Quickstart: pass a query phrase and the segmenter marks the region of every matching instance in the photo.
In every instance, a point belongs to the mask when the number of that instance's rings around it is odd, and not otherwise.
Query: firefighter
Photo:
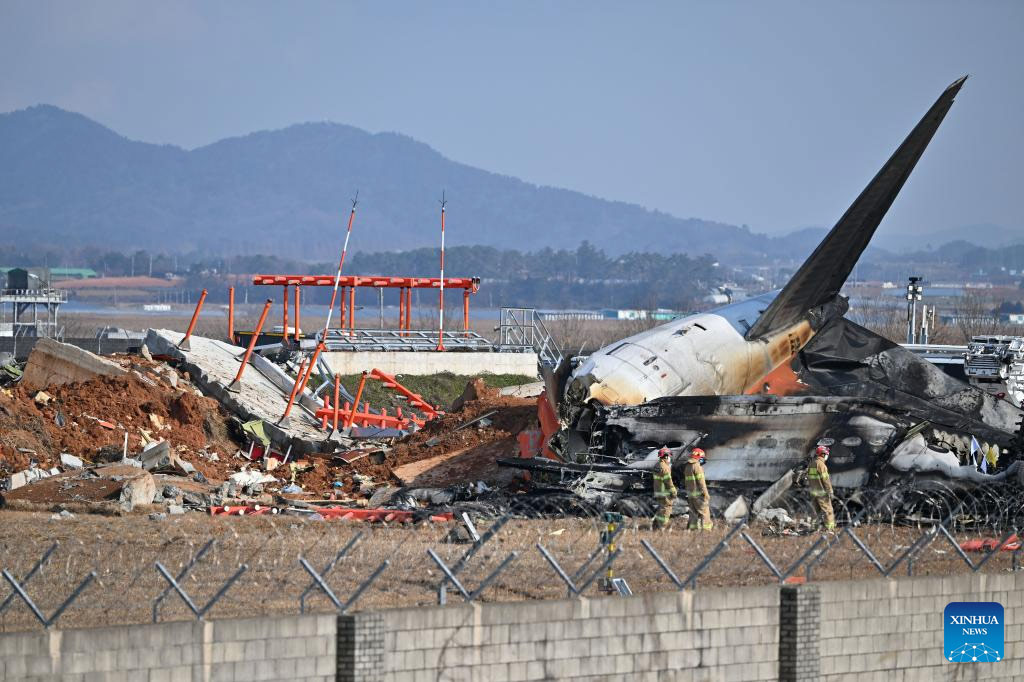
[[[652,525],[653,530],[668,529],[671,523],[671,517],[674,501],[677,495],[677,490],[672,480],[670,457],[670,451],[666,445],[658,451],[658,464],[653,474],[653,493],[658,509]]]
[[[688,527],[689,530],[711,530],[713,526],[710,515],[709,495],[702,466],[705,460],[705,452],[700,448],[693,448],[684,469],[685,484],[690,511]]]
[[[826,462],[830,454],[829,447],[820,444],[816,449],[807,471],[808,487],[813,501],[819,511],[826,531],[833,531],[836,527],[832,501],[834,494]]]

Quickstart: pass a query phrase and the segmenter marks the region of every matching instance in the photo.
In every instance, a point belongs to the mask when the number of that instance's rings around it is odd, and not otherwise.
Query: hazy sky
[[[947,84],[966,72],[972,75],[883,228],[922,231],[986,222],[1022,229],[1021,166],[1024,142],[1024,2],[461,2],[57,2],[0,0],[0,112],[44,102],[78,111],[133,139],[195,147],[225,137],[307,121],[332,120],[375,131],[397,131],[424,141],[454,160],[535,182],[637,203],[679,215],[721,220],[771,232],[834,222]]]

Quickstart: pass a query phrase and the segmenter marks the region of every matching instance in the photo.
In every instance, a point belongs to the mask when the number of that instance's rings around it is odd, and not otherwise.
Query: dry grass
[[[209,518],[195,513],[154,522],[138,515],[123,517],[82,516],[53,521],[48,514],[5,512],[0,533],[0,565],[20,578],[54,541],[61,543],[48,565],[26,586],[29,593],[49,615],[90,570],[96,570],[98,579],[60,619],[63,627],[150,622],[153,599],[167,586],[153,566],[159,560],[175,575],[204,543],[215,537],[216,545],[185,582],[185,589],[202,606],[243,562],[249,569],[207,616],[213,618],[299,612],[299,596],[311,580],[296,561],[303,556],[320,570],[356,532],[364,532],[363,539],[327,579],[342,600],[386,558],[392,564],[359,602],[356,610],[434,604],[441,573],[425,552],[432,547],[450,566],[469,546],[443,542],[452,525],[390,526],[306,520],[295,516]],[[567,590],[534,546],[540,541],[572,575],[598,545],[603,523],[591,519],[512,520],[469,564],[459,576],[471,590],[512,551],[519,556],[483,595],[485,602],[565,598]],[[615,575],[626,578],[635,593],[672,590],[674,586],[640,545],[641,538],[650,541],[681,579],[725,536],[724,526],[706,534],[690,534],[677,525],[668,533],[654,534],[643,520],[629,522],[618,543],[623,552],[615,564]],[[778,581],[738,535],[699,579],[699,587],[770,584]],[[815,580],[877,578],[877,572],[847,538],[841,541],[812,572]],[[860,528],[857,532],[884,564],[890,563],[922,533],[921,529],[880,525]],[[765,536],[758,525],[748,531],[783,571],[818,538]],[[914,562],[914,575],[944,575],[968,570],[950,546],[937,539]],[[15,601],[0,617],[0,630],[34,629],[39,626],[21,601]],[[192,615],[173,592],[162,605],[160,620],[189,619]],[[1012,556],[1005,551],[985,565],[985,572],[1006,571]],[[318,592],[308,604],[316,612],[332,608]],[[462,598],[453,591],[449,599],[458,603]],[[596,583],[585,594],[597,595]],[[907,574],[903,565],[895,577]]]

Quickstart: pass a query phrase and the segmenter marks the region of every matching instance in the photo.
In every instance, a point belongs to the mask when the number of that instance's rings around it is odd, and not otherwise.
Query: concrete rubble
[[[50,339],[44,338],[38,341],[30,354],[20,382],[28,388],[41,389],[49,386],[84,381],[101,376],[123,376],[127,371],[118,365],[77,347]]]
[[[326,431],[314,414],[321,401],[308,389],[299,396],[287,423],[279,423],[294,383],[294,362],[281,364],[254,353],[235,392],[227,390],[238,371],[244,349],[217,340],[192,336],[189,351],[178,349],[181,333],[150,329],[139,355],[115,355],[106,360],[76,348],[67,353],[61,344],[40,344],[42,350],[27,361],[40,385],[13,378],[0,399],[0,502],[9,509],[109,513],[143,513],[158,521],[193,510],[216,514],[234,508],[287,510],[308,515],[326,507],[417,509],[447,507],[460,502],[516,493],[525,481],[497,467],[497,459],[518,454],[520,432],[535,426],[536,400],[515,395],[535,395],[534,386],[513,387],[508,396],[478,380],[471,381],[455,403],[421,430],[410,434],[392,429],[354,428],[346,435]],[[45,372],[49,358],[60,356],[61,372]],[[16,377],[19,368],[13,364],[6,376]]]
[[[265,431],[273,443],[283,448],[292,447],[299,452],[314,452],[319,450],[325,436],[313,414],[318,407],[316,399],[308,389],[299,395],[286,427],[277,423],[285,411],[294,380],[277,365],[258,354],[253,354],[250,367],[246,367],[237,394],[228,390],[238,372],[245,349],[217,340],[194,336],[190,340],[190,350],[184,351],[177,347],[184,335],[174,331],[150,329],[146,336],[145,345],[153,356],[169,358],[179,363],[179,367],[188,372],[194,384],[245,421],[263,420]]]

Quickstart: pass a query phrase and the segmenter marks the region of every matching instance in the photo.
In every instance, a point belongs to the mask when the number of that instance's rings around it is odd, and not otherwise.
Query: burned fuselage
[[[859,487],[865,485],[885,456],[912,424],[875,403],[843,398],[752,396],[664,397],[642,405],[604,408],[601,413],[606,454],[620,457],[624,462],[656,462],[649,453],[664,444],[677,448],[696,441],[710,454],[704,468],[708,480],[763,488],[790,470],[806,464],[808,455],[819,442],[829,443],[832,451],[829,464],[836,487]]]

